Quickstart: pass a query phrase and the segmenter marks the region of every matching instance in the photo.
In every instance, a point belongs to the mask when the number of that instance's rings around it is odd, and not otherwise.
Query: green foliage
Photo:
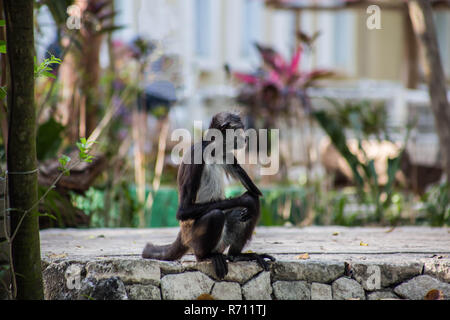
[[[61,134],[64,130],[64,126],[57,122],[52,118],[51,118],[39,126],[37,134],[37,140],[36,144],[37,152],[37,157],[40,161],[48,159],[54,157],[59,149],[62,143],[62,139]]]
[[[422,204],[423,206],[422,211],[424,211],[429,222],[433,226],[450,226],[450,186],[448,182],[446,182],[433,186],[422,198]]]
[[[5,86],[0,86],[0,100],[2,100],[6,98],[7,94],[7,87]]]
[[[6,41],[4,40],[0,40],[0,53],[5,54],[7,53],[6,45]]]
[[[62,155],[58,160],[60,164],[58,170],[64,173],[64,175],[69,176],[70,174],[70,169],[68,166],[68,165],[71,160],[71,158],[70,157],[66,155]]]
[[[56,227],[60,228],[77,225],[75,221],[76,212],[76,208],[74,208],[69,199],[59,193],[55,190],[50,190],[42,200],[38,210],[42,213],[39,213],[41,225],[44,218],[45,220],[44,226],[48,227]],[[38,189],[40,199],[45,192],[46,192],[47,188],[43,186],[39,186]]]
[[[81,161],[84,162],[91,163],[93,158],[93,156],[89,155],[89,152],[91,148],[93,143],[96,143],[94,142],[89,142],[85,139],[87,138],[80,138],[80,142],[77,142],[76,145],[78,147],[79,151],[79,156]]]
[[[387,114],[386,109],[383,103],[370,102],[366,100],[355,102],[347,102],[342,104],[333,99],[327,98],[334,108],[331,113],[339,125],[345,129],[348,129],[356,131],[358,135],[366,138],[372,135],[380,139],[382,134],[386,135],[388,131],[386,126],[387,120]]]
[[[0,40],[0,53],[6,54],[7,53],[6,44],[6,40]],[[2,19],[1,21],[0,19],[0,27],[5,27],[6,25],[6,21]]]
[[[384,213],[392,204],[392,195],[396,174],[399,169],[401,159],[404,149],[400,151],[397,157],[387,159],[387,173],[388,181],[382,188],[378,182],[378,175],[375,169],[375,164],[374,160],[368,158],[362,146],[362,141],[372,136],[381,137],[382,133],[386,139],[388,131],[385,125],[386,119],[384,108],[377,107],[372,109],[366,101],[359,104],[347,104],[343,106],[335,100],[328,99],[335,107],[335,113],[327,112],[322,110],[311,113],[329,137],[333,145],[346,161],[351,169],[361,202],[367,202],[375,205],[375,220],[381,222],[384,217]],[[347,145],[347,140],[345,129],[351,129],[358,142],[358,148],[360,153],[364,156],[364,160],[360,160],[357,155],[352,153]],[[409,127],[406,136],[407,141],[409,134]],[[369,190],[369,194],[365,194],[365,190]]]
[[[45,61],[39,64],[38,65],[36,57],[34,57],[34,64],[35,64],[34,68],[34,72],[35,78],[40,78],[38,77],[45,76],[56,80],[56,76],[50,72],[53,70],[50,66],[50,65],[55,64],[61,64],[62,60],[58,58],[57,58],[52,54],[51,53],[51,57],[43,60]]]
[[[358,188],[362,188],[364,183],[363,179],[358,170],[360,163],[358,159],[349,149],[347,145],[347,139],[344,131],[342,127],[334,118],[330,116],[324,111],[316,111],[312,114],[319,124],[329,137],[331,141],[335,147],[348,163],[351,169],[354,176],[355,182]]]

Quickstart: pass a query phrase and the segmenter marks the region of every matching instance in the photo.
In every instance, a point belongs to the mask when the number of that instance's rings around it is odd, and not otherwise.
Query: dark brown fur
[[[177,218],[180,222],[180,231],[174,243],[162,246],[148,244],[144,249],[142,257],[163,260],[178,260],[191,249],[198,260],[211,259],[219,278],[223,278],[228,270],[226,260],[256,260],[267,269],[264,258],[274,259],[266,255],[245,255],[240,253],[251,237],[260,215],[260,209],[259,198],[262,194],[236,160],[231,164],[222,165],[218,167],[207,163],[193,164],[193,149],[206,147],[211,141],[204,141],[191,147],[191,164],[183,162],[179,168],[178,174],[179,208],[177,212]],[[220,176],[218,170],[222,169],[228,174],[241,181],[248,191],[239,197],[229,199],[225,199],[221,187]],[[229,113],[220,113],[213,117],[210,128],[219,129],[225,134],[226,129],[244,128],[239,116]],[[196,198],[203,186],[202,197],[209,196],[208,201]],[[229,256],[225,257],[223,253],[227,247]]]

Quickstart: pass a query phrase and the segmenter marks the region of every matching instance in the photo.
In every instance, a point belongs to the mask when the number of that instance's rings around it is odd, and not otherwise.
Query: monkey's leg
[[[211,259],[217,276],[221,279],[225,277],[228,272],[228,267],[226,259],[222,253],[224,249],[221,243],[222,232],[225,222],[225,214],[220,210],[212,210],[194,222],[192,233],[192,239],[191,246],[198,261],[201,261],[207,259]]]
[[[228,233],[228,229],[233,230],[233,235],[230,237],[233,239],[229,249],[227,258],[231,261],[256,261],[263,269],[267,271],[269,270],[269,266],[265,259],[269,259],[275,262],[275,258],[267,254],[246,253],[242,253],[243,248],[250,239],[255,228],[260,212],[259,200],[255,197],[255,205],[247,210],[240,212],[237,210],[227,216],[226,226]]]

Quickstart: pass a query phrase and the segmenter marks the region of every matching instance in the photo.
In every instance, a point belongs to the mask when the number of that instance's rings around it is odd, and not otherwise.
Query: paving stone
[[[309,284],[305,281],[278,281],[273,283],[273,291],[276,299],[281,300],[311,300],[311,288]]]
[[[256,262],[228,262],[228,273],[224,279],[218,279],[212,264],[210,261],[201,262],[189,263],[185,266],[187,270],[194,270],[199,271],[203,273],[216,280],[223,280],[233,282],[237,282],[243,284],[254,277],[257,274],[263,270]]]
[[[44,296],[46,300],[70,300],[77,299],[79,291],[81,288],[81,283],[86,273],[84,264],[71,261],[62,261],[60,262],[52,263],[48,264],[46,268],[43,271]]]
[[[404,298],[414,300],[423,300],[426,295],[429,291],[434,289],[441,290],[446,300],[450,300],[450,284],[442,282],[428,275],[421,275],[401,284],[394,288],[394,292],[398,295]]]
[[[158,286],[160,282],[160,271],[159,262],[150,260],[133,260],[115,259],[113,260],[98,260],[87,263],[86,267],[87,273],[87,277],[92,277],[96,279],[103,279],[115,276],[119,277],[125,284],[152,284]]]
[[[333,300],[341,300],[356,299],[365,300],[365,293],[361,285],[355,280],[346,277],[342,277],[334,281],[332,284]]]
[[[378,263],[355,263],[351,264],[351,267],[354,278],[362,285],[365,290],[370,291],[379,290],[382,288],[388,287],[402,282],[413,277],[421,274],[423,267],[422,263],[403,262],[399,261],[400,262]]]
[[[270,272],[262,272],[261,274],[247,282],[242,288],[243,295],[246,300],[271,300],[272,289],[270,281]]]
[[[330,285],[319,283],[312,283],[311,286],[311,300],[332,300],[332,289]]]
[[[162,298],[165,300],[192,300],[197,299],[200,295],[205,294],[210,294],[214,281],[204,274],[200,272],[186,272],[181,274],[173,274],[164,276],[161,280],[161,288]]]
[[[399,297],[391,291],[389,290],[382,290],[380,291],[375,291],[368,294],[367,297],[368,300],[376,300],[395,299],[399,299]]]
[[[86,278],[82,281],[82,285],[78,295],[78,300],[129,300],[126,292],[125,285],[119,277],[113,276],[113,277],[105,279]]]
[[[424,273],[427,275],[433,276],[445,282],[450,283],[450,259],[442,260],[434,259],[430,261],[426,261],[424,264]]]
[[[127,293],[130,300],[161,300],[161,293],[159,288],[155,286],[151,285],[141,285],[137,284],[139,285],[134,285],[126,286]]]
[[[317,261],[276,261],[272,267],[274,280],[283,280],[287,281],[304,280],[312,282],[328,283],[336,279],[344,274],[344,263],[337,262]]]
[[[220,282],[215,283],[213,288],[211,294],[216,300],[242,300],[242,292],[241,287],[238,283],[234,282],[229,282],[224,281]]]

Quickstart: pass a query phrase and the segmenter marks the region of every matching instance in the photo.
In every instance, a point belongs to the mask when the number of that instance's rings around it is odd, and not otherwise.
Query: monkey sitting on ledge
[[[259,197],[263,195],[231,153],[232,164],[228,164],[225,159],[230,157],[230,153],[223,152],[223,164],[209,163],[203,158],[203,151],[208,147],[217,147],[221,140],[213,138],[209,141],[204,141],[194,144],[184,156],[179,168],[177,180],[179,195],[179,206],[176,219],[180,221],[180,231],[176,239],[172,244],[158,246],[148,243],[142,253],[142,258],[164,260],[178,260],[191,249],[196,257],[197,261],[211,260],[218,278],[223,279],[228,272],[227,260],[232,261],[255,261],[267,271],[269,267],[265,259],[276,260],[268,254],[242,253],[242,249],[250,239],[260,216],[260,208]],[[245,128],[239,115],[223,112],[217,114],[213,117],[209,128],[219,130],[222,137],[226,137],[226,129],[237,130]],[[241,182],[248,191],[239,197],[225,199],[224,179],[225,173]],[[226,151],[228,146],[236,150],[245,147],[245,136],[233,135],[233,139],[223,139],[223,146]],[[202,156],[201,163],[194,163],[194,155],[198,151]],[[223,254],[228,247],[228,255]]]

